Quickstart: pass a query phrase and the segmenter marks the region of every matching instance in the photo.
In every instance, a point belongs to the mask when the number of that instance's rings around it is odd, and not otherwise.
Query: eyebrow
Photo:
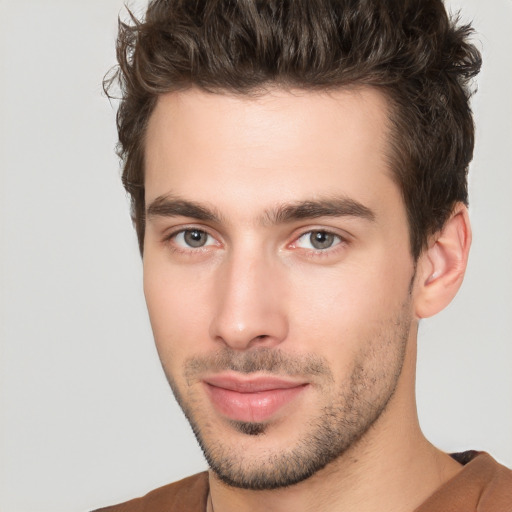
[[[160,196],[150,203],[146,211],[146,218],[159,217],[173,217],[180,216],[193,218],[201,221],[220,222],[221,216],[212,209],[194,202],[177,198],[173,196]]]
[[[375,222],[375,213],[369,208],[356,200],[346,197],[337,197],[324,199],[299,201],[282,205],[265,211],[262,217],[262,224],[278,224],[292,222],[298,220],[311,219],[323,217],[354,217]],[[170,195],[157,197],[151,202],[146,211],[147,218],[160,217],[175,217],[180,216],[192,218],[201,221],[220,223],[224,220],[222,215],[213,208],[191,201],[186,200]]]
[[[371,209],[359,202],[350,198],[343,197],[303,201],[279,206],[277,209],[266,212],[266,217],[269,222],[274,224],[290,222],[297,220],[318,218],[323,217],[355,217],[364,219],[370,221],[375,221],[375,214]]]

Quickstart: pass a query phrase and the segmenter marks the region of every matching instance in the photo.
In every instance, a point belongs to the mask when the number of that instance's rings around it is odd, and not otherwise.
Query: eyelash
[[[294,237],[292,242],[286,245],[286,247],[298,250],[305,253],[310,257],[324,257],[336,252],[349,244],[349,240],[338,233],[326,229],[314,228],[303,231]],[[206,251],[214,245],[221,246],[219,242],[216,244],[208,244],[208,238],[204,246],[195,247],[185,247],[178,245],[174,242],[179,235],[184,235],[188,232],[196,231],[205,235],[214,240],[218,238],[207,231],[206,229],[191,226],[189,227],[182,227],[170,233],[163,239],[163,243],[174,252],[185,254],[202,253]],[[309,235],[310,237],[313,233],[321,233],[335,238],[335,244],[324,249],[305,248],[296,246],[300,240]]]
[[[338,246],[346,246],[348,242],[346,238],[342,237],[340,234],[324,229],[311,229],[304,232],[294,239],[294,242],[288,246],[293,247],[299,250],[303,250],[314,257],[317,256],[327,256],[340,249]],[[321,234],[328,237],[333,237],[332,245],[321,249],[313,247],[309,248],[299,247],[298,245],[301,240],[309,237],[309,240],[312,245],[312,236],[315,234]]]
[[[210,248],[212,244],[201,246],[196,248],[192,247],[182,247],[172,242],[180,235],[184,235],[188,232],[192,232],[194,231],[205,234],[206,236],[216,240],[216,237],[209,233],[207,230],[192,226],[188,227],[182,227],[170,233],[163,238],[163,243],[174,252],[179,253],[186,254],[204,252],[209,246]]]

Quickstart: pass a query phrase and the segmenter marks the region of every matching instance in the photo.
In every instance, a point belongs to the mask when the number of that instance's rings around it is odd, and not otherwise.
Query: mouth
[[[281,378],[264,376],[256,376],[247,377],[230,374],[221,374],[204,378],[203,382],[208,396],[213,405],[219,413],[228,418],[235,421],[260,423],[267,421],[292,402],[307,388],[309,384]]]

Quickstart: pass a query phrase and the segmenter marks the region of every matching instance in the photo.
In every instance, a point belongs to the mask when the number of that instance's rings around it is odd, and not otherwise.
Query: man
[[[480,55],[468,40],[472,29],[450,22],[441,0],[392,1],[306,0],[287,1],[156,1],[150,4],[144,21],[120,26],[117,77],[124,89],[118,119],[124,185],[131,195],[134,221],[144,264],[144,288],[155,340],[166,376],[205,454],[210,470],[106,510],[131,511],[310,511],[512,511],[512,473],[484,453],[445,454],[426,441],[418,425],[414,389],[418,322],[441,311],[457,293],[465,271],[471,239],[467,208],[467,170],[472,154],[475,133],[469,103],[470,81],[480,69]]]

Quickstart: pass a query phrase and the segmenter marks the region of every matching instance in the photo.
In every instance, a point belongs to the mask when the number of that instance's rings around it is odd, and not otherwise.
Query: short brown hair
[[[471,94],[470,81],[479,71],[481,64],[480,52],[468,41],[473,29],[449,17],[441,0],[153,0],[149,4],[144,20],[139,22],[132,14],[130,23],[119,22],[117,49],[118,67],[105,79],[105,89],[108,95],[114,81],[120,84],[122,95],[117,117],[119,139],[118,152],[123,164],[123,184],[131,197],[132,215],[142,253],[145,227],[144,175],[144,146],[146,127],[159,95],[193,86],[212,92],[253,93],[270,85],[315,90],[359,85],[376,87],[384,92],[391,105],[391,166],[402,193],[408,216],[412,255],[417,259],[430,235],[441,229],[458,201],[467,204],[467,171],[474,147],[474,126],[469,101]]]

